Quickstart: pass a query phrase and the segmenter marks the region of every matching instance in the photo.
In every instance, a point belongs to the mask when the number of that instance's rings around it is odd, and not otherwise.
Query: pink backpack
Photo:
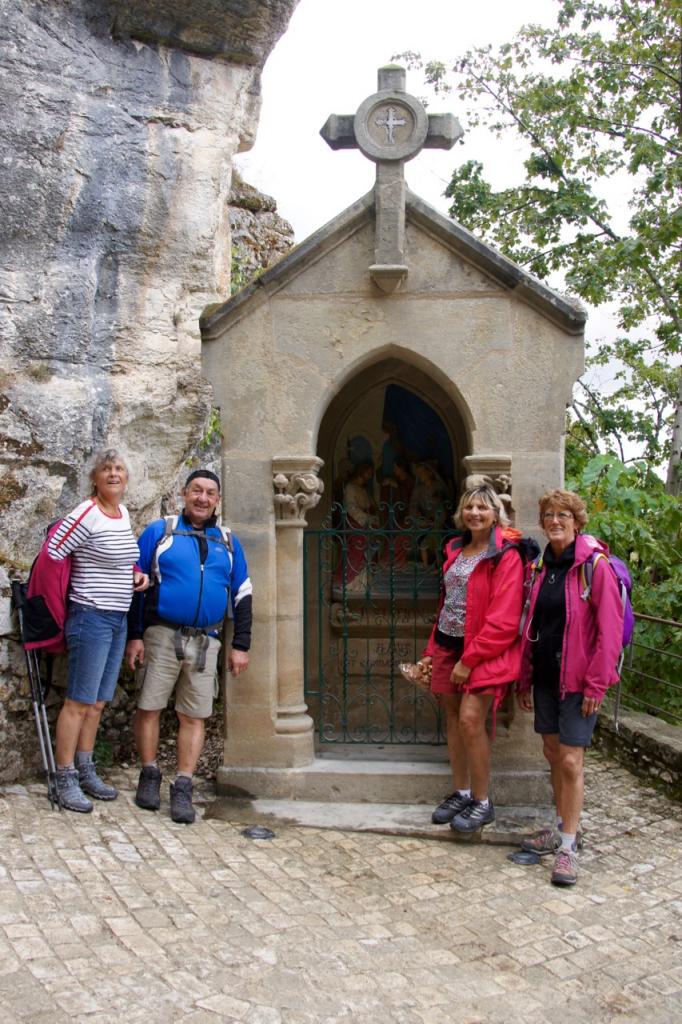
[[[66,650],[64,632],[67,610],[68,593],[72,564],[70,555],[60,561],[52,559],[48,552],[48,543],[63,521],[57,520],[48,526],[45,538],[31,568],[27,582],[19,585],[21,595],[17,594],[14,601],[21,600],[22,612],[22,643],[26,650],[43,650],[48,654],[60,653]],[[71,533],[93,507],[94,503],[85,510],[67,533]]]

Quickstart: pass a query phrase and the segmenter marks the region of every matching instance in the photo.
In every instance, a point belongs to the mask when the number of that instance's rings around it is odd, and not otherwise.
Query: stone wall
[[[179,471],[205,430],[211,403],[210,385],[200,377],[199,316],[205,306],[229,294],[231,253],[228,208],[233,155],[252,145],[259,110],[261,66],[287,24],[297,0],[120,0],[4,0],[0,76],[3,105],[0,139],[4,161],[0,190],[3,260],[0,277],[0,510],[3,520],[0,551],[0,780],[16,778],[27,762],[29,720],[21,649],[9,642],[9,577],[28,568],[46,522],[71,508],[85,493],[87,459],[104,442],[127,450],[132,471],[128,504],[136,527],[158,513],[164,495],[172,492]]]
[[[682,729],[653,716],[628,710],[620,714],[617,729],[610,714],[600,714],[595,739],[596,744],[638,776],[656,786],[672,799],[682,802]]]

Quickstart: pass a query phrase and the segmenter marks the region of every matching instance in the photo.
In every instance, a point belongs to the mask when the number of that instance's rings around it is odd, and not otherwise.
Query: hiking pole
[[[56,806],[61,810],[61,801],[57,784],[56,771],[56,765],[53,753],[45,702],[45,694],[40,673],[38,655],[35,650],[25,651],[32,692],[34,713],[43,763],[47,779],[48,796],[52,809]]]
[[[11,585],[12,589],[12,603],[17,612],[20,635],[25,656],[30,686],[33,709],[43,766],[46,774],[48,796],[52,810],[56,805],[61,811],[61,802],[56,777],[56,766],[53,753],[45,702],[45,697],[40,670],[38,655],[35,649],[27,649],[25,642],[23,607],[24,596],[23,585],[14,580]]]

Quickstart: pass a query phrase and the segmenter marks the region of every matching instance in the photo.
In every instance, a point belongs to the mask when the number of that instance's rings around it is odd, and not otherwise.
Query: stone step
[[[239,823],[240,828],[256,824],[265,826],[274,832],[286,825],[424,838],[442,841],[467,843],[478,842],[495,845],[518,846],[524,835],[545,825],[548,821],[547,810],[534,807],[496,806],[496,821],[471,835],[456,832],[447,825],[435,826],[430,821],[432,807],[419,804],[337,802],[282,799],[257,799],[249,801],[219,796],[207,806],[205,818]]]
[[[299,768],[279,769],[223,766],[218,769],[216,784],[218,795],[240,798],[362,804],[369,803],[435,806],[452,789],[450,769],[446,762],[413,761],[318,757],[310,765]],[[523,807],[548,807],[551,802],[549,774],[543,767],[521,763],[521,767],[493,765],[491,795],[496,804]]]

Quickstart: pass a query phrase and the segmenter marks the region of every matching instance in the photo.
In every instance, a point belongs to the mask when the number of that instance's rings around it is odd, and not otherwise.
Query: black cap
[[[190,473],[185,483],[185,488],[189,485],[191,481],[197,478],[206,478],[216,483],[219,491],[221,490],[220,481],[217,475],[211,471],[206,469],[197,469]]]

